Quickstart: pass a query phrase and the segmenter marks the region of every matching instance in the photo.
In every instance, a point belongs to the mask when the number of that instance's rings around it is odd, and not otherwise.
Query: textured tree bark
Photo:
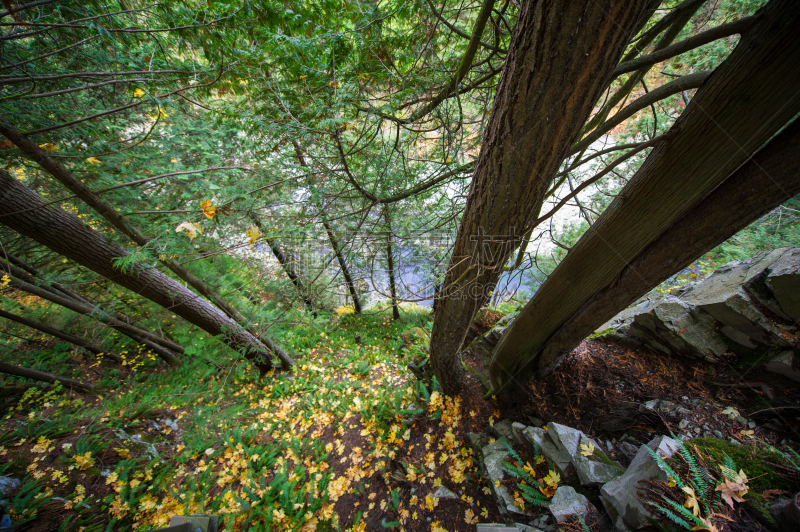
[[[12,276],[9,286],[42,298],[84,315],[89,315],[108,326],[126,335],[135,341],[144,345],[157,354],[167,363],[174,366],[180,366],[181,362],[175,355],[159,345],[142,336],[140,330],[116,320],[98,308],[83,304],[53,290],[31,284]]]
[[[312,300],[302,281],[295,271],[281,248],[275,239],[271,238],[265,238],[273,254],[280,264],[284,272],[294,285],[298,296],[304,303],[307,309],[314,317],[318,316]],[[250,217],[254,224],[263,232],[263,226],[258,216],[251,212]]]
[[[384,218],[386,223],[387,233],[386,249],[389,283],[390,290],[392,311],[394,320],[399,320],[400,318],[397,296],[396,284],[391,241],[392,243],[392,234],[390,218],[387,207],[384,207]]]
[[[580,307],[543,346],[536,369],[539,377],[546,375],[573,349],[587,336],[622,310],[665,280],[689,265],[695,260],[787,200],[800,193],[800,121],[796,121],[771,140],[752,158],[667,230],[624,268],[614,282],[600,290]]]
[[[467,201],[444,284],[444,293],[438,302],[434,319],[430,360],[435,373],[447,394],[459,393],[463,371],[457,353],[475,313],[488,299],[510,254],[540,206],[558,168],[591,112],[594,104],[610,80],[613,70],[642,21],[660,3],[656,1],[629,2],[621,0],[577,1],[556,0],[523,2],[513,31],[506,61],[484,137]]]
[[[46,152],[29,139],[13,128],[0,122],[0,132],[10,140],[25,154],[35,161],[68,189],[106,219],[111,225],[140,246],[146,246],[149,240],[143,235],[125,218],[95,194],[62,165],[48,156]],[[195,276],[175,260],[163,260],[162,263],[201,295],[213,303],[241,326],[249,328],[248,320],[236,309],[216,292]],[[271,339],[264,339],[264,344],[278,355],[286,369],[294,363]],[[255,330],[249,329],[253,336],[259,336]]]
[[[338,261],[347,285],[348,290],[353,300],[355,313],[359,315],[362,311],[362,307],[360,299],[353,280],[343,256],[338,242],[329,223],[323,218],[322,222],[327,234],[335,255]]]
[[[0,222],[122,286],[168,309],[214,336],[221,336],[223,342],[233,349],[239,351],[258,368],[262,375],[274,367],[268,353],[261,342],[229,317],[172,279],[155,269],[138,261],[123,271],[113,265],[115,261],[128,255],[124,249],[83,224],[75,217],[54,206],[43,207],[44,201],[32,191],[14,179],[4,171],[0,172]]]
[[[64,340],[77,346],[85,349],[97,355],[103,355],[107,358],[119,362],[123,361],[120,356],[103,349],[95,344],[81,339],[73,335],[38,322],[0,310],[0,317],[10,320],[40,331],[51,336]]]
[[[772,0],[759,12],[757,21],[745,32],[736,48],[700,89],[672,128],[678,133],[656,147],[620,194],[572,249],[526,306],[498,343],[490,367],[492,389],[499,390],[509,383],[525,384],[534,367],[546,367],[552,360],[533,361],[550,337],[593,295],[616,280],[625,267],[671,226],[689,213],[696,204],[724,181],[771,137],[800,111],[800,68],[800,34],[796,30],[800,17],[800,4],[791,0]]]
[[[137,338],[141,338],[175,353],[184,354],[184,347],[167,339],[149,332],[131,323],[128,317],[119,313],[109,313],[93,302],[66,288],[58,283],[43,283],[40,279],[40,273],[20,259],[7,252],[6,257],[12,264],[7,264],[0,262],[0,268],[21,280],[40,289],[51,293],[54,297],[68,300],[73,299],[78,306],[87,308],[82,311],[71,309],[82,314],[90,314],[95,317],[102,317],[107,321],[100,321],[121,331],[128,331]],[[173,353],[166,352],[167,356],[174,357]],[[64,305],[55,300],[49,299],[57,304]]]
[[[0,372],[13,375],[51,383],[59,382],[71,388],[77,388],[86,391],[93,391],[95,387],[70,378],[57,376],[50,373],[40,371],[21,367],[3,363],[0,363]]]

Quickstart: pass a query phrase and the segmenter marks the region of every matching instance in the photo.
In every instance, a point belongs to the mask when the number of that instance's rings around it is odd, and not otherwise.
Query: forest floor
[[[0,475],[20,479],[23,484],[5,495],[22,531],[144,529],[166,525],[171,515],[219,514],[226,530],[374,530],[439,531],[474,530],[476,522],[503,522],[466,438],[469,432],[485,432],[501,418],[528,424],[553,421],[577,428],[601,441],[647,442],[656,434],[718,435],[749,447],[758,440],[777,446],[799,440],[800,387],[771,377],[747,374],[748,383],[769,378],[770,390],[718,386],[740,380],[739,370],[731,366],[676,360],[600,341],[585,341],[547,380],[531,385],[528,397],[512,406],[485,396],[477,372],[486,372],[487,354],[477,345],[463,353],[468,370],[461,396],[451,400],[422,386],[404,367],[424,354],[425,345],[402,332],[412,327],[430,328],[427,313],[410,311],[403,322],[395,322],[384,312],[342,317],[326,324],[300,325],[295,330],[297,372],[274,374],[257,383],[254,370],[234,360],[229,371],[219,372],[197,360],[177,370],[167,370],[148,359],[144,367],[104,368],[84,360],[86,378],[112,372],[120,386],[101,388],[96,396],[78,395],[58,388],[16,383],[0,387]],[[669,400],[691,412],[678,418],[640,411],[639,406],[652,399]],[[450,489],[458,499],[434,497],[439,485]],[[752,427],[740,421],[746,417],[758,421]]]

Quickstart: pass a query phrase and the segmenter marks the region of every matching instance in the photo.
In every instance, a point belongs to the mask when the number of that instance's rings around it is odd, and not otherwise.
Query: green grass
[[[411,327],[429,328],[430,313],[420,307],[403,308],[401,321],[392,321],[390,310],[383,306],[360,315],[331,316],[329,320],[305,320],[281,334],[281,343],[299,365],[295,372],[274,374],[258,382],[256,371],[232,353],[226,353],[216,342],[185,332],[175,335],[182,344],[195,346],[194,351],[223,363],[228,371],[219,372],[198,358],[185,357],[184,367],[170,370],[151,362],[134,373],[124,368],[104,369],[96,397],[74,397],[60,387],[40,384],[27,385],[24,394],[7,394],[2,397],[7,414],[0,423],[0,452],[14,457],[8,472],[24,481],[19,500],[27,508],[40,508],[55,495],[68,500],[67,514],[73,523],[100,519],[103,529],[124,528],[134,530],[165,525],[169,516],[191,513],[221,514],[228,530],[246,528],[300,530],[302,526],[333,530],[350,523],[335,524],[331,504],[341,493],[341,485],[330,486],[336,475],[319,464],[336,457],[341,433],[329,430],[340,427],[365,438],[360,447],[371,470],[382,471],[392,429],[419,392],[404,366],[417,353],[414,346],[404,347],[401,334]],[[157,444],[163,462],[146,456],[144,444],[118,439],[119,429]],[[179,434],[147,430],[166,417],[179,423]],[[64,351],[39,356],[50,359],[50,368],[68,365]],[[25,519],[36,518],[35,514],[18,507],[17,516]],[[81,492],[81,485],[101,486],[93,493]],[[30,493],[45,493],[33,504]],[[44,452],[34,452],[36,442],[43,444]]]

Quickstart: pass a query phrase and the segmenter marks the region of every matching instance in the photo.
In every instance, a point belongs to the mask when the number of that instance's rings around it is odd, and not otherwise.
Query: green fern
[[[669,478],[675,482],[678,487],[682,489],[686,487],[686,485],[682,480],[678,474],[668,465],[666,461],[648,446],[645,445],[644,447],[651,456],[656,462],[661,469],[667,474]],[[679,447],[683,443],[679,442]]]
[[[505,461],[503,463],[503,470],[515,479],[521,481],[516,484],[524,500],[536,506],[547,507],[551,501],[538,489],[544,489],[544,486],[540,483],[522,467],[516,465]],[[508,443],[505,439],[501,439],[510,455],[516,462],[521,463],[523,462],[519,455]],[[538,458],[538,452],[536,456]]]

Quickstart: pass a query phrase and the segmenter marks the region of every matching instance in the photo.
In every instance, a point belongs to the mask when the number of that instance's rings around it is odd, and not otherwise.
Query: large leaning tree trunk
[[[13,128],[0,122],[0,132],[10,140],[26,155],[35,161],[45,170],[68,189],[106,219],[108,223],[138,245],[144,247],[150,241],[126,219],[70,172],[29,139]],[[254,336],[258,336],[257,331],[249,327],[249,322],[243,315],[218,293],[173,259],[174,260],[160,260],[168,269],[224,312],[241,326],[247,328]],[[276,345],[270,339],[258,337],[269,349],[279,354],[285,368],[291,366],[288,356]]]
[[[69,388],[77,388],[84,391],[94,391],[94,386],[83,383],[74,379],[54,375],[50,373],[12,365],[4,363],[0,363],[0,372],[12,375],[50,383],[59,382]]]
[[[796,121],[775,137],[750,160],[735,172],[710,194],[694,206],[639,255],[624,267],[614,282],[600,290],[585,302],[558,330],[544,345],[535,368],[542,375],[550,372],[560,360],[596,329],[639,298],[739,231],[791,198],[800,193],[800,121]]]
[[[9,285],[13,288],[36,296],[69,309],[77,313],[90,316],[109,327],[118,331],[140,344],[144,345],[167,363],[174,366],[181,366],[181,361],[167,349],[141,334],[140,330],[115,319],[97,307],[87,305],[41,286],[37,286],[24,281],[16,277],[11,277]],[[18,273],[12,269],[12,274]]]
[[[68,342],[74,345],[85,349],[99,356],[104,356],[109,359],[119,362],[123,361],[120,356],[110,352],[93,343],[84,340],[66,332],[32,320],[1,310],[0,311],[0,318],[4,318],[18,323],[39,331],[43,333]]]
[[[0,171],[0,222],[22,234],[171,311],[214,336],[221,336],[222,341],[235,350],[239,351],[258,368],[262,375],[273,368],[270,354],[258,339],[222,312],[177,282],[150,266],[139,262],[121,270],[113,263],[129,254],[123,248],[81,223],[78,218],[54,206],[45,206],[45,202],[35,193],[14,179],[6,171]],[[282,358],[280,352],[274,353]]]
[[[800,111],[800,69],[796,67],[800,62],[800,4],[793,0],[772,0],[757,14],[758,20],[745,31],[737,47],[701,87],[672,128],[675,133],[653,150],[644,163],[618,196],[576,244],[524,308],[496,346],[490,367],[490,380],[494,390],[517,388],[528,380],[536,369],[552,367],[561,350],[549,351],[547,359],[540,358],[542,348],[553,334],[598,291],[615,286],[626,267],[674,224],[690,214],[699,202],[721,184]],[[684,243],[679,240],[673,244],[677,256]],[[697,257],[706,246],[699,246],[692,254]],[[785,193],[775,200],[785,201]]]
[[[168,356],[175,357],[171,353],[184,354],[184,349],[181,345],[146,330],[139,326],[132,323],[128,316],[115,312],[109,312],[90,300],[56,282],[43,282],[41,273],[17,257],[8,252],[4,252],[7,263],[0,261],[0,269],[23,281],[39,290],[37,295],[81,314],[90,315],[99,321],[126,334],[131,333],[133,339],[150,347],[154,347],[154,352],[158,352],[159,348],[163,348],[169,351]],[[30,290],[18,286],[18,288],[30,293]]]
[[[458,394],[463,373],[458,353],[474,314],[488,299],[510,254],[519,245],[519,236],[539,210],[554,176],[608,82],[627,44],[658,2],[617,0],[541,0],[522,2],[495,100],[482,143],[465,209],[434,318],[430,356],[432,367],[446,394]]]

